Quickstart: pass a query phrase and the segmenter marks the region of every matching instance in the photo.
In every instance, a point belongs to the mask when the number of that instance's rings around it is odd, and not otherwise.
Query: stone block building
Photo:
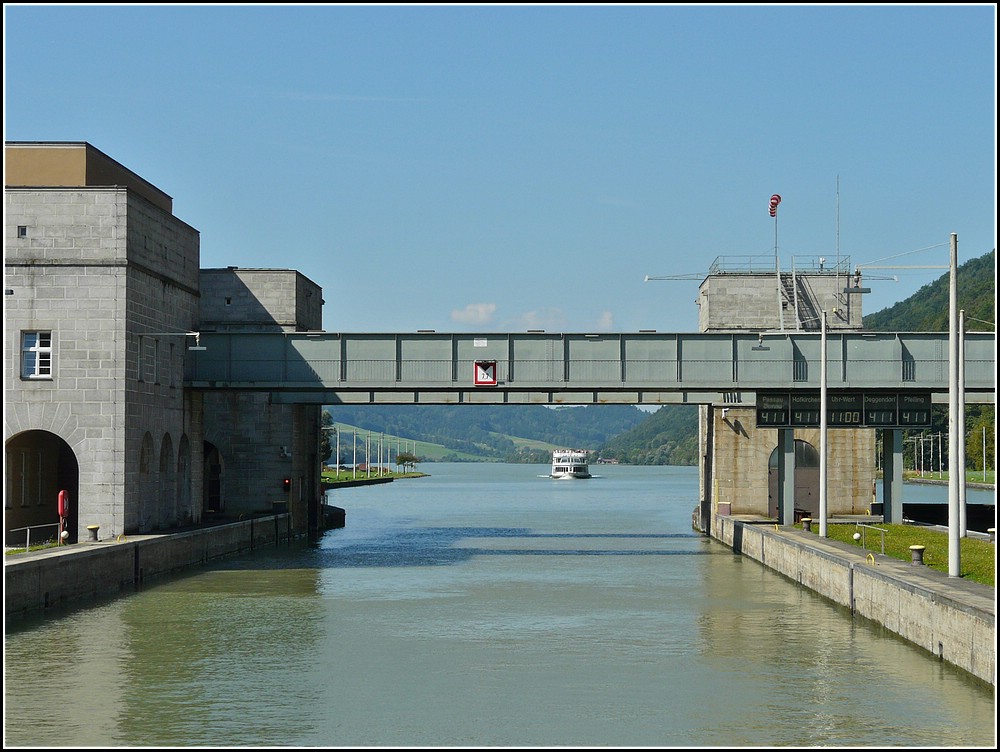
[[[184,388],[185,361],[195,356],[202,319],[203,275],[216,283],[218,275],[200,269],[200,237],[197,230],[173,215],[171,196],[86,142],[9,142],[5,144],[4,372],[5,404],[5,537],[8,544],[24,542],[29,528],[36,539],[51,537],[58,522],[56,496],[65,489],[70,497],[69,540],[79,540],[89,526],[98,525],[102,536],[172,530],[201,521],[212,506],[224,507],[218,488],[206,482],[206,429],[219,443],[208,450],[210,473],[220,462],[220,434],[225,431],[224,395],[212,395],[206,412],[206,396]],[[319,328],[320,290],[298,273],[285,270],[259,270],[253,288],[268,291],[268,300],[233,309],[228,322],[248,327],[263,326],[264,317],[247,317],[248,306],[277,311],[282,326]],[[274,453],[307,435],[313,418],[301,427],[286,408],[255,449]],[[282,500],[247,492],[233,508],[249,512],[271,510],[275,501],[288,501],[288,490]],[[299,296],[282,285],[262,282],[264,277],[293,280],[292,287],[309,291],[310,302],[299,310]],[[293,514],[294,527],[305,530],[308,516],[303,508]],[[216,326],[226,326],[227,315],[209,308]],[[309,493],[319,486],[317,462]],[[309,470],[298,468],[304,490]],[[275,488],[283,489],[283,475],[272,480]],[[271,485],[256,475],[256,488]],[[290,467],[268,469],[288,474]]]
[[[850,268],[850,258],[798,257],[791,259],[791,268],[782,269],[775,258],[733,256],[716,259],[698,291],[699,329],[706,332],[751,331],[770,337],[784,333],[821,332],[823,311],[827,312],[827,332],[862,329],[862,295],[865,291],[860,274]],[[714,405],[700,407],[700,523],[705,529],[711,514],[743,515],[779,519],[780,433],[777,429],[756,426],[756,405],[735,392]],[[875,428],[857,429],[827,429],[827,476],[828,514],[867,514],[872,501],[875,472]],[[797,514],[814,516],[819,513],[819,465],[820,431],[815,428],[794,428],[794,499],[790,500]]]
[[[318,526],[318,505],[322,492],[319,480],[319,437],[322,409],[317,405],[283,404],[272,393],[207,391],[201,395],[205,417],[204,452],[206,480],[206,509],[232,516],[255,511],[268,502],[274,509],[288,508],[294,520],[304,520],[310,530]],[[201,332],[294,332],[322,330],[322,290],[297,271],[230,267],[225,269],[204,269],[201,273]]]

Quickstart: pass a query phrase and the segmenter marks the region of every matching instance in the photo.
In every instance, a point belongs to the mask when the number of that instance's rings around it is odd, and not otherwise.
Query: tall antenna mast
[[[781,196],[778,194],[773,194],[770,199],[769,210],[770,216],[774,219],[775,243],[774,247],[775,253],[775,268],[777,283],[777,299],[780,325],[780,329],[784,331],[784,321],[782,301],[783,295],[783,286],[781,276],[780,265],[778,255],[778,237],[777,208],[781,201]]]
[[[836,184],[836,243],[837,265],[838,272],[839,274],[840,262],[840,206],[839,183],[839,176],[838,174]]]

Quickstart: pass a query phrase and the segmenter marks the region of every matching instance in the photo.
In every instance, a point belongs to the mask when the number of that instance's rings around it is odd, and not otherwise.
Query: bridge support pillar
[[[883,473],[883,519],[885,523],[901,524],[903,519],[902,505],[903,481],[903,442],[901,429],[882,429],[883,457],[882,465]]]
[[[782,525],[794,525],[795,469],[795,454],[794,429],[778,429],[777,461],[778,485],[778,516]]]

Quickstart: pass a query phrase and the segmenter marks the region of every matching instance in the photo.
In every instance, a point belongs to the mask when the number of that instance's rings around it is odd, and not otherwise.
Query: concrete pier
[[[996,591],[993,587],[949,576],[941,572],[822,538],[796,527],[753,522],[717,515],[712,521],[713,536],[733,549],[863,617],[879,624],[937,657],[966,671],[981,680],[996,686]]]
[[[206,563],[212,560],[290,541],[293,537],[289,514],[278,514],[199,528],[170,534],[123,536],[28,552],[5,557],[4,601],[6,618],[23,616],[55,606],[75,604],[132,590],[148,579]]]

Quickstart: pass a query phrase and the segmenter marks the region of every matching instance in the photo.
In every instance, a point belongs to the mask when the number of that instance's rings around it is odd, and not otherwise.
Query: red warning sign
[[[474,364],[474,385],[479,386],[496,386],[498,382],[497,377],[497,366],[496,361],[476,361]]]

